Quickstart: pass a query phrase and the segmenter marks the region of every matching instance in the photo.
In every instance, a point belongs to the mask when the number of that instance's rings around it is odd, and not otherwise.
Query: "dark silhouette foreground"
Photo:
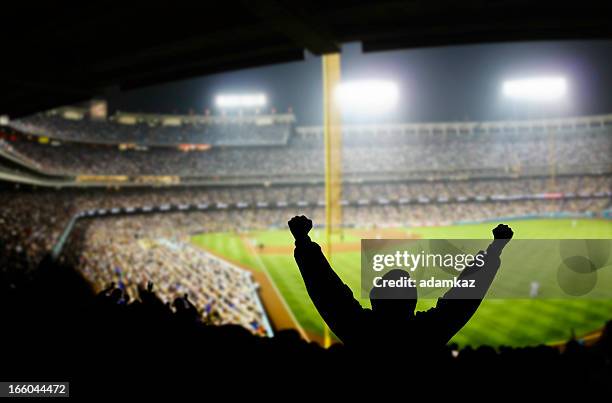
[[[119,399],[126,395],[159,397],[188,394],[202,400],[214,400],[218,397],[260,399],[287,396],[286,387],[290,388],[292,396],[307,397],[364,395],[364,393],[396,393],[407,380],[423,389],[429,384],[457,395],[463,393],[452,387],[472,384],[475,376],[482,385],[500,390],[536,387],[552,392],[569,389],[595,391],[604,390],[612,376],[612,321],[595,347],[587,347],[574,341],[563,352],[554,347],[502,348],[497,351],[489,347],[458,349],[454,346],[442,346],[437,356],[429,356],[436,371],[424,371],[401,354],[402,349],[411,347],[406,343],[395,345],[380,339],[375,362],[364,360],[349,348],[337,344],[326,350],[315,343],[303,341],[295,331],[278,331],[273,338],[255,336],[240,326],[211,326],[202,312],[186,298],[180,298],[170,305],[158,299],[153,285],[143,286],[137,299],[129,299],[123,291],[112,286],[98,295],[93,294],[88,285],[72,267],[58,265],[47,259],[33,276],[23,281],[13,278],[10,283],[1,283],[0,304],[2,359],[0,363],[0,380],[54,380],[71,382],[70,395],[90,402],[92,397]],[[479,393],[471,389],[462,392],[473,396]],[[396,376],[398,383],[388,383]]]
[[[364,309],[354,297],[350,289],[334,272],[318,245],[310,240],[308,233],[312,227],[312,221],[304,216],[295,216],[288,223],[295,240],[295,258],[305,283],[308,293],[319,312],[332,331],[352,350],[368,354],[371,358],[381,346],[408,346],[401,350],[415,359],[417,352],[425,365],[433,359],[432,355],[442,354],[447,343],[474,315],[491,284],[500,265],[500,256],[503,249],[513,236],[513,232],[508,226],[501,224],[493,230],[495,239],[486,250],[478,253],[484,260],[484,267],[477,267],[473,264],[462,271],[458,279],[474,279],[477,289],[452,288],[438,301],[436,306],[428,311],[415,313],[417,301],[417,292],[415,287],[387,287],[373,288],[370,295],[372,309]],[[410,277],[406,271],[395,269],[384,274],[383,280],[398,280]]]

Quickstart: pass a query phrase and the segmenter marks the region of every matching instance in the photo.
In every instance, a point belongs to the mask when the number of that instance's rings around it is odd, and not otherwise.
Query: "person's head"
[[[417,302],[417,291],[415,287],[409,286],[408,280],[411,279],[407,271],[396,269],[388,272],[383,276],[382,281],[379,281],[380,287],[373,287],[370,293],[370,299],[373,313],[392,319],[401,319],[408,318],[414,314]]]

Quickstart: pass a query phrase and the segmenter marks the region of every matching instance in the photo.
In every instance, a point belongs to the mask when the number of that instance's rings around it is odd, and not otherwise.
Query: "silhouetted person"
[[[458,279],[474,279],[478,289],[452,288],[438,301],[436,307],[424,312],[415,313],[417,298],[417,291],[415,287],[373,288],[370,295],[372,309],[365,309],[355,300],[349,287],[345,285],[332,269],[322,252],[320,246],[310,240],[308,233],[312,227],[312,221],[304,216],[291,218],[288,224],[295,239],[295,250],[294,255],[309,294],[314,304],[329,327],[344,343],[348,348],[363,350],[374,350],[381,347],[408,349],[415,353],[429,354],[434,351],[441,352],[452,337],[466,324],[476,311],[488,289],[500,265],[500,255],[503,248],[511,239],[513,232],[508,226],[500,224],[493,231],[495,240],[491,243],[486,252],[480,251],[484,259],[483,267],[470,266],[463,270]],[[397,269],[388,272],[382,279],[392,279],[409,278],[408,272]]]

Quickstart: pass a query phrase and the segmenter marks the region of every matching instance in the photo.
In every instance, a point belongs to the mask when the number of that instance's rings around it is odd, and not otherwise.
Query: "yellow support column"
[[[555,132],[554,134],[551,129],[548,134],[548,149],[549,181],[548,192],[557,192],[556,185],[556,140]]]
[[[341,204],[340,206],[342,183],[342,137],[340,108],[334,96],[334,91],[340,81],[341,68],[340,61],[340,54],[327,54],[322,57],[323,77],[323,121],[325,157],[325,185],[326,219],[326,237],[325,250],[328,260],[333,264],[332,234],[341,230],[342,219]],[[328,348],[331,344],[330,330],[324,322],[324,347]]]

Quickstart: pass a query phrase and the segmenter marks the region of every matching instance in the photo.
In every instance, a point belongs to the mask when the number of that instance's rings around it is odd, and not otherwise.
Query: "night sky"
[[[512,119],[612,113],[612,41],[566,41],[562,42],[527,42],[428,48],[362,54],[359,44],[344,45],[342,57],[342,80],[366,78],[394,80],[400,87],[400,103],[394,112],[374,118],[381,122],[415,122]],[[305,61],[269,66],[213,75],[115,94],[108,98],[111,112],[115,110],[168,113],[187,113],[190,108],[201,114],[206,107],[215,113],[214,96],[220,92],[266,92],[270,106],[281,112],[292,106],[300,125],[320,124],[322,120],[321,101],[321,58],[308,55]],[[500,97],[502,79],[544,75],[566,76],[569,86],[569,96],[566,104],[545,107],[513,103]]]

